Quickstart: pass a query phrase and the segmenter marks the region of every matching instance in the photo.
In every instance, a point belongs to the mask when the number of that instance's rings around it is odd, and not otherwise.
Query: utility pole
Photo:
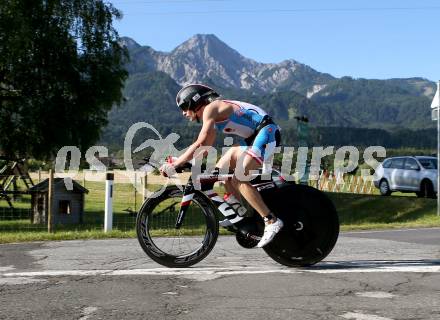
[[[297,116],[293,118],[297,120],[297,128],[298,144],[298,148],[303,147],[308,148],[308,144],[309,130],[308,123],[309,121],[307,117],[303,116],[299,117],[300,116]],[[310,166],[306,156],[305,162],[300,165],[301,167],[299,172],[303,172],[303,168],[302,168],[304,165],[304,174],[302,175],[300,179],[300,183],[308,185],[309,180]]]
[[[437,84],[437,90],[431,104],[432,116],[432,120],[436,120],[437,122],[437,215],[440,216],[440,194],[439,190],[440,184],[440,177],[439,173],[440,165],[440,116],[439,112],[440,106],[440,79]]]

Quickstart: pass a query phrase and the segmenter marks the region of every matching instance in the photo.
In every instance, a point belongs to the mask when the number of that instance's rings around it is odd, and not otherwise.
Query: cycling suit
[[[234,105],[234,111],[226,120],[218,122],[215,125],[218,130],[228,134],[235,134],[245,139],[251,137],[254,133],[267,114],[264,110],[251,104],[239,101],[234,101],[222,100],[225,102]],[[244,140],[240,143],[245,150],[245,152],[254,158],[259,164],[263,164],[264,160],[269,158],[273,153],[275,148],[279,143],[280,134],[279,133],[279,127],[272,122],[260,129],[258,133],[252,141],[245,142]]]

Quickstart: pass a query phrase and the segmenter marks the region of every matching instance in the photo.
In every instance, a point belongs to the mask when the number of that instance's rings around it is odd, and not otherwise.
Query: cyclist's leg
[[[244,213],[246,210],[240,203],[241,196],[240,192],[232,182],[226,180],[223,184],[225,188],[226,194],[225,192],[224,200],[233,208],[235,213],[231,214],[226,214],[222,212],[227,217],[218,224],[223,227],[229,227],[233,225],[233,224],[237,225],[243,218]],[[228,173],[236,167],[237,156],[240,152],[240,146],[232,146],[219,160],[216,166],[220,173]]]
[[[262,168],[264,159],[270,158],[274,152],[277,141],[277,126],[273,125],[269,125],[261,130],[255,139],[251,147],[233,147],[218,161],[217,166],[220,170],[233,169],[236,174],[232,180],[225,182],[225,187],[227,191],[231,191],[238,196],[238,191],[247,201],[263,218],[271,215],[271,220],[266,223],[265,232],[258,246],[261,247],[270,242],[278,231],[282,228],[283,224],[281,220],[275,217],[265,203],[258,191],[252,186],[250,182],[245,179],[237,179],[237,170],[241,171],[242,175],[249,176],[250,171]],[[237,217],[237,222],[240,221],[240,217]],[[235,221],[231,220],[232,223],[236,223]],[[222,223],[228,222],[224,220]]]
[[[243,162],[239,164],[244,170],[245,175],[248,175],[250,170],[260,169],[265,161],[272,158],[276,146],[279,138],[278,128],[275,124],[271,124],[260,130],[260,131],[249,148],[244,149],[245,154],[241,155]],[[259,214],[263,217],[267,216],[270,212],[269,208],[267,207],[258,191],[249,183],[244,183],[244,180],[240,184],[240,191],[243,195]],[[252,200],[249,202],[248,197]]]
[[[235,145],[230,148],[219,160],[216,167],[220,169],[220,172],[227,173],[231,170],[239,170],[244,176],[248,176],[249,172],[261,168],[264,161],[272,158],[275,148],[279,141],[279,134],[277,125],[268,125],[260,131],[253,141],[252,146],[249,147],[244,144],[240,146]],[[249,182],[242,179],[237,179],[237,173],[233,180],[225,182],[225,188],[226,192],[232,194],[239,200],[242,194],[252,207],[263,217],[267,216],[270,212],[259,193]],[[238,161],[240,163],[237,168]]]
[[[242,165],[244,169],[245,174],[249,174],[249,171],[261,167],[266,159],[270,159],[272,156],[278,143],[279,135],[278,129],[276,125],[268,125],[259,132],[251,147],[246,150],[244,155],[243,164],[239,162],[235,163],[237,167]],[[283,226],[281,219],[277,219],[264,202],[260,194],[249,182],[241,181],[237,180],[239,185],[238,188],[245,198],[263,218],[268,218],[269,220],[266,219],[265,231],[260,241],[257,246],[262,247],[269,243],[281,229]]]
[[[220,172],[224,173],[228,173],[232,170],[234,170],[236,166],[237,158],[241,151],[241,147],[237,145],[233,145],[218,161],[216,167],[219,168]],[[228,182],[227,180],[224,184],[225,190],[227,194],[233,194],[237,199],[241,199],[241,195],[239,191],[234,184]]]
[[[251,148],[240,146],[233,146],[221,157],[217,163],[216,167],[220,169],[220,172],[227,173],[231,170],[235,171],[237,166],[237,162],[240,162],[241,172],[246,176],[248,176],[249,172],[253,170],[257,170],[262,167],[263,159],[265,152],[261,152],[260,149],[267,147],[267,143],[263,143],[262,138],[254,140],[259,144],[254,144]],[[247,200],[246,194],[250,194],[252,199],[256,198],[257,199],[248,203],[258,211],[262,216],[266,216],[268,209],[258,192],[249,182],[238,180],[235,175],[233,179],[224,183],[225,190],[227,194],[233,194],[238,199],[240,199],[242,194]],[[272,147],[268,154],[273,153]],[[257,156],[257,154],[262,154],[262,157]],[[243,183],[242,187],[243,191],[239,188]],[[263,133],[261,136],[265,136]]]
[[[233,179],[225,183],[226,190],[232,190],[235,196],[238,191],[258,213],[263,217],[267,216],[270,212],[269,208],[267,207],[258,191],[253,187],[247,179],[239,179],[244,176],[244,177],[249,176],[250,171],[260,169],[262,166],[264,159],[271,158],[275,149],[277,142],[277,131],[278,129],[276,125],[268,125],[260,131],[254,140],[252,146],[249,147],[245,146],[231,148],[218,163],[218,167],[224,168],[227,163],[236,173]],[[239,172],[242,174],[237,174]]]
[[[240,193],[253,208],[263,217],[267,216],[270,212],[270,210],[266,205],[263,200],[259,192],[252,186],[250,182],[239,179],[235,176],[229,183],[234,189],[239,191]],[[242,166],[245,176],[248,176],[251,171],[261,169],[262,163],[257,160],[252,156],[242,151],[241,157],[243,162],[238,164]]]

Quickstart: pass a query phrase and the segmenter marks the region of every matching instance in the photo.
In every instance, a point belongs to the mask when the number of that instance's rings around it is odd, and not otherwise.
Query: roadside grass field
[[[31,224],[29,218],[30,196],[24,196],[20,202],[14,202],[15,211],[11,211],[5,201],[0,201],[0,243],[6,243],[28,241],[121,238],[130,238],[135,237],[135,212],[139,210],[143,201],[142,196],[131,184],[116,183],[114,186],[113,213],[114,211],[113,232],[103,233],[104,211],[104,182],[87,182],[86,187],[90,192],[86,195],[84,221],[82,225],[56,225],[53,233],[48,233],[45,225]],[[440,227],[440,219],[437,215],[437,204],[436,199],[417,198],[412,194],[400,194],[396,193],[391,196],[369,195],[345,193],[326,193],[333,202],[339,214],[341,225],[341,230],[345,231],[396,228],[431,227]],[[159,189],[161,186],[156,185],[147,187],[151,191]],[[158,227],[155,234],[167,234]],[[220,228],[220,234],[231,234],[227,231]],[[201,220],[194,224],[204,225]],[[222,189],[217,189],[218,193],[222,194]],[[195,231],[191,230],[191,235]]]
[[[326,193],[333,202],[338,212],[341,224],[342,231],[400,228],[431,227],[436,227],[440,226],[440,218],[437,214],[437,200],[407,196],[397,196],[389,196],[333,193]]]

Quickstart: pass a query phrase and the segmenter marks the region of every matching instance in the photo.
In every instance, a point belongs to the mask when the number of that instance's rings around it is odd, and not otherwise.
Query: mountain
[[[122,43],[126,45],[130,52],[132,60],[128,67],[129,73],[141,73],[149,71],[161,71],[166,73],[179,84],[192,83],[210,80],[220,87],[233,87],[261,93],[284,90],[292,90],[305,94],[312,92],[321,86],[324,86],[336,78],[328,74],[318,72],[311,68],[294,60],[286,60],[280,63],[260,63],[244,57],[224,43],[214,35],[196,35],[177,47],[169,53],[160,52],[148,47],[135,46],[131,38],[122,38]]]
[[[141,46],[133,39],[126,37],[121,38],[121,44],[127,47],[130,53],[131,61],[126,67],[131,74],[153,71],[161,71],[166,73],[180,85],[189,83],[210,81],[220,87],[230,87],[243,89],[258,93],[262,93],[293,90],[310,98],[330,84],[341,80],[326,73],[321,73],[306,65],[291,59],[276,63],[260,63],[245,57],[213,35],[205,35],[197,34],[177,47],[169,53],[157,51],[148,46]],[[395,79],[383,80],[389,84],[406,90],[410,95],[433,97],[436,88],[435,83],[422,78],[411,78],[407,79]]]
[[[123,106],[112,109],[108,116],[109,123],[102,136],[102,142],[112,145],[116,148],[121,146],[126,132],[134,122],[143,121],[151,123],[164,135],[174,131],[182,134],[185,142],[191,141],[197,132],[196,125],[185,122],[175,104],[175,95],[183,84],[198,82],[206,83],[216,89],[226,98],[247,101],[263,107],[281,124],[284,131],[283,136],[288,136],[290,140],[295,139],[295,115],[306,115],[310,120],[311,127],[324,127],[328,130],[340,131],[344,128],[384,129],[395,132],[404,129],[418,130],[436,127],[430,119],[430,103],[435,91],[436,86],[434,82],[421,78],[379,80],[373,79],[355,79],[348,77],[337,78],[325,73],[321,73],[306,65],[291,59],[278,63],[261,63],[245,57],[213,35],[196,35],[169,52],[159,52],[148,46],[142,46],[132,39],[125,37],[121,39],[121,44],[127,47],[131,59],[126,67],[130,75],[126,82],[124,93],[126,100]],[[372,136],[370,132],[363,136]]]

